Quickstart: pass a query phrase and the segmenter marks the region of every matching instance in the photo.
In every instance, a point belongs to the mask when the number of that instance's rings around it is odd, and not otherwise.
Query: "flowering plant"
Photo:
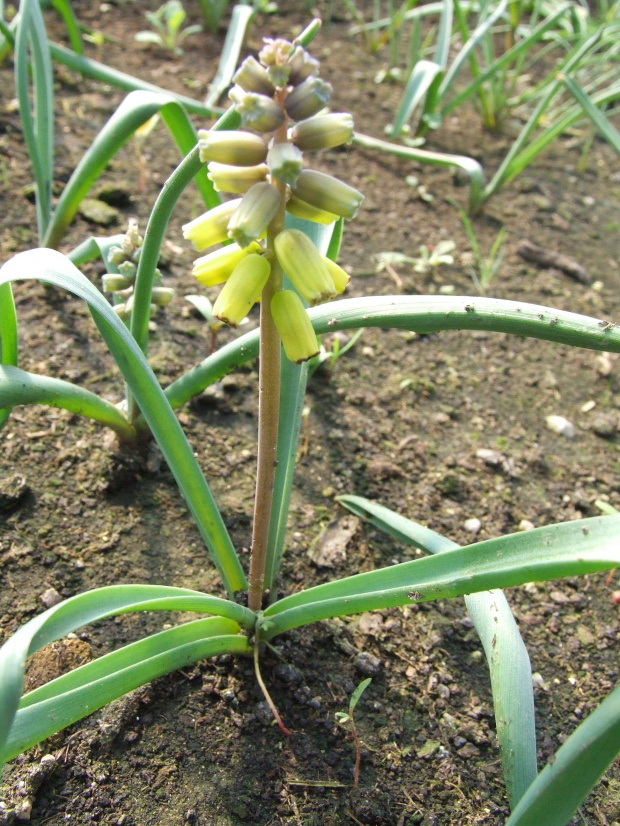
[[[292,628],[347,614],[464,595],[489,664],[504,774],[511,806],[510,826],[541,823],[563,826],[617,752],[620,739],[620,688],[616,689],[567,739],[553,762],[537,775],[532,684],[529,657],[501,588],[531,581],[582,574],[619,565],[620,514],[569,522],[460,547],[421,525],[357,496],[340,497],[341,503],[364,519],[425,552],[427,556],[300,590],[278,599],[276,593],[302,412],[308,359],[318,350],[315,333],[372,326],[394,327],[425,332],[457,328],[494,330],[620,353],[620,331],[608,322],[519,302],[448,296],[395,296],[349,299],[332,303],[327,311],[319,303],[344,291],[348,277],[332,260],[344,217],[353,217],[362,196],[346,184],[303,166],[301,152],[348,141],[352,128],[349,116],[322,113],[330,92],[305,48],[318,27],[314,24],[294,42],[268,41],[259,62],[248,59],[237,73],[232,108],[212,130],[205,132],[167,183],[149,221],[135,279],[134,308],[144,306],[147,319],[160,239],[178,195],[207,162],[212,183],[240,198],[215,206],[185,229],[185,235],[201,249],[216,243],[233,242],[198,259],[193,271],[204,284],[225,284],[215,304],[219,317],[235,325],[257,299],[261,302],[260,328],[227,345],[163,391],[148,364],[139,337],[124,325],[117,313],[68,258],[52,250],[32,250],[15,256],[0,269],[0,337],[3,361],[16,355],[15,321],[9,283],[32,276],[70,290],[87,301],[98,328],[120,368],[137,406],[131,428],[142,419],[160,446],[194,517],[229,598],[177,587],[145,584],[111,585],[71,597],[23,625],[0,649],[0,760],[5,761],[121,695],[161,675],[203,658],[224,653],[253,655],[258,683],[271,703],[259,670],[260,646]],[[172,409],[193,392],[258,353],[260,358],[258,462],[251,555],[248,576],[190,446]],[[98,658],[22,696],[25,660],[33,652],[83,625],[121,613],[147,610],[180,610],[214,615],[171,627]],[[34,399],[48,386],[8,362],[0,375],[0,403],[10,409],[32,386]],[[70,403],[81,412],[96,404],[91,395],[73,389]],[[116,406],[100,407],[121,430]],[[297,227],[286,226],[286,212],[302,223]]]

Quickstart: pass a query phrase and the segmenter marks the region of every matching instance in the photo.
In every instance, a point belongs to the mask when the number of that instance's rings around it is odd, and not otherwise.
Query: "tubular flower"
[[[354,216],[363,198],[360,192],[334,177],[309,169],[303,153],[323,149],[329,149],[351,142],[354,122],[348,113],[326,111],[333,88],[319,76],[319,64],[300,43],[280,38],[267,40],[257,59],[248,56],[237,70],[229,97],[241,120],[242,131],[212,129],[199,131],[199,155],[217,192],[232,193],[237,199],[218,206],[183,227],[184,236],[200,249],[231,239],[234,243],[197,259],[192,273],[207,287],[226,282],[215,304],[217,317],[235,326],[246,315],[266,284],[273,295],[272,310],[288,357],[300,362],[318,351],[317,339],[302,305],[323,302],[343,292],[350,278],[346,271],[320,254],[307,235],[298,230],[282,229],[282,212],[325,225]],[[278,290],[281,269],[286,272],[295,290]]]
[[[331,276],[324,262],[323,258],[309,238],[301,230],[289,229],[278,234],[274,241],[276,255],[280,264],[299,293],[312,306],[327,300],[338,294]]]
[[[268,225],[275,216],[281,203],[281,196],[279,190],[270,183],[264,182],[256,184],[249,189],[232,215],[228,224],[228,237],[235,241],[240,247],[246,247],[265,233]]]
[[[208,177],[213,183],[216,191],[223,191],[236,194],[242,194],[255,184],[266,180],[269,169],[267,165],[263,163],[254,166],[242,167],[218,163],[213,161],[208,164]]]
[[[295,120],[307,119],[326,107],[330,99],[333,88],[330,84],[315,76],[311,75],[292,91],[285,100],[285,108],[288,115]]]
[[[196,249],[200,251],[210,246],[224,242],[228,239],[228,224],[232,215],[240,204],[242,199],[235,199],[221,204],[186,224],[182,226],[183,237],[191,242]]]
[[[299,198],[320,209],[334,213],[345,218],[353,218],[363,199],[363,195],[356,189],[330,175],[318,171],[306,169],[300,174],[292,192]]]
[[[252,133],[242,132],[235,130],[198,130],[199,157],[202,162],[216,161],[216,162],[241,166],[253,166],[262,162],[266,159],[267,151],[267,146],[261,137]]]
[[[239,262],[248,254],[262,252],[259,243],[254,242],[243,249],[236,244],[231,244],[199,258],[194,263],[192,274],[205,286],[213,286],[225,282]]]
[[[248,56],[243,62],[232,78],[233,82],[247,92],[254,92],[271,96],[275,93],[275,88],[269,77],[267,70],[252,56]]]
[[[326,113],[316,115],[296,123],[290,131],[290,138],[299,149],[305,151],[332,148],[351,142],[353,135],[353,117],[348,113]]]
[[[302,170],[303,160],[303,154],[294,144],[287,142],[281,142],[276,144],[269,150],[267,158],[267,163],[271,176],[282,184],[294,185]]]
[[[297,293],[291,290],[280,290],[273,297],[271,301],[271,311],[283,345],[287,358],[297,364],[310,359],[317,355],[320,349],[317,338],[307,313]]]
[[[235,328],[247,315],[255,303],[260,299],[261,293],[268,279],[271,268],[268,262],[262,255],[255,253],[249,253],[235,267],[220,293],[213,307],[213,313],[217,318]]]
[[[333,223],[337,220],[339,216],[321,209],[314,207],[291,194],[287,202],[286,207],[287,212],[297,217],[326,225]]]

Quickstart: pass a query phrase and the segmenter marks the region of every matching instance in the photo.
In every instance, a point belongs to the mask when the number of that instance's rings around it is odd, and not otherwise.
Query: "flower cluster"
[[[239,324],[264,291],[276,260],[296,290],[278,289],[272,297],[270,308],[288,358],[298,363],[318,353],[318,343],[303,303],[314,305],[342,293],[349,279],[344,270],[321,254],[302,231],[283,228],[284,212],[312,221],[329,224],[340,218],[353,218],[364,197],[359,191],[330,175],[304,167],[303,152],[346,145],[354,135],[352,115],[326,110],[333,87],[318,76],[319,64],[300,44],[282,39],[267,39],[258,60],[249,56],[237,70],[229,96],[241,120],[241,130],[199,130],[199,158],[208,165],[208,174],[216,190],[237,195],[183,226],[184,235],[200,252],[213,245],[227,244],[195,260],[193,273],[206,287],[225,283],[214,305],[214,315],[232,326]]]
[[[133,218],[128,221],[128,229],[119,246],[112,246],[108,253],[108,265],[117,272],[108,272],[102,276],[102,285],[103,291],[113,293],[114,297],[114,310],[121,318],[126,319],[130,317],[133,306],[134,284],[143,241],[138,230],[138,224]],[[158,307],[164,307],[170,302],[174,295],[174,289],[158,286],[162,280],[160,271],[156,268],[155,275],[155,285],[152,290],[151,301],[151,313],[155,312]]]

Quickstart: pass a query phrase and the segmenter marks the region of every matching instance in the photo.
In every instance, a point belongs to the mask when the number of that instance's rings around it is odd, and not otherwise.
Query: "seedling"
[[[363,693],[370,684],[373,678],[366,678],[357,686],[350,699],[348,713],[342,712],[336,712],[335,717],[337,723],[351,731],[355,746],[356,752],[354,775],[354,785],[356,789],[359,784],[359,777],[361,757],[361,746],[354,720],[354,711]]]
[[[183,55],[183,50],[180,45],[187,37],[202,31],[202,27],[196,24],[181,29],[187,15],[180,0],[168,0],[156,12],[145,11],[145,16],[155,31],[139,31],[134,38],[139,42],[155,44],[178,55]]]
[[[472,248],[476,266],[470,268],[470,275],[474,284],[479,292],[485,292],[498,271],[503,259],[504,253],[503,245],[506,232],[506,226],[501,227],[494,240],[488,256],[483,255],[472,223],[466,212],[453,201],[449,199],[457,209]]]

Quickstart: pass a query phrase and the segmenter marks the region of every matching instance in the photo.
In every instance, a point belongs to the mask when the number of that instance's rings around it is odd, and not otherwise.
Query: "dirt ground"
[[[284,737],[267,714],[249,662],[222,657],[160,679],[60,733],[5,767],[0,823],[67,824],[101,823],[111,826],[242,826],[373,824],[389,826],[502,825],[508,815],[484,656],[461,599],[365,614],[288,633],[263,658],[263,673],[292,736]],[[448,332],[433,336],[369,329],[329,376],[317,373],[308,385],[308,451],[298,467],[281,587],[282,592],[411,558],[411,552],[345,514],[333,497],[350,492],[375,499],[461,543],[597,513],[596,499],[620,507],[619,445],[620,381],[616,357],[491,333]],[[121,451],[103,428],[62,410],[15,408],[1,436],[0,641],[41,610],[52,589],[64,598],[103,584],[149,581],[222,593],[195,526],[156,447]],[[597,137],[584,153],[590,127],[582,125],[560,139],[533,166],[491,200],[474,222],[482,249],[488,251],[501,225],[507,227],[504,262],[487,293],[620,321],[620,174],[617,156]],[[437,292],[453,284],[456,294],[477,294],[469,272],[471,249],[451,197],[465,204],[467,191],[448,172],[349,147],[325,153],[316,163],[367,194],[358,218],[347,226],[340,262],[354,275],[347,295]],[[542,767],[576,725],[608,694],[618,678],[618,574],[603,574],[517,588],[509,593],[536,675],[539,762]],[[178,412],[239,548],[250,545],[256,426],[256,365],[249,364]],[[33,281],[16,288],[22,368],[75,381],[115,401],[122,397],[122,382],[82,303]],[[189,38],[183,58],[133,42],[148,2],[74,3],[79,20],[110,35],[99,51],[90,45],[88,54],[159,85],[201,99],[213,77],[224,33]],[[353,111],[357,131],[383,138],[402,88],[374,82],[386,55],[369,53],[336,11],[313,45],[335,90],[333,108]],[[192,254],[179,229],[200,207],[193,190],[179,204],[164,253],[165,283],[176,288],[176,299],[158,317],[149,358],[164,386],[204,357],[210,344],[205,326],[183,297],[198,290],[190,275]],[[116,187],[118,214],[106,231],[81,212],[62,243],[66,251],[90,234],[124,232],[128,216],[144,222],[161,186],[179,159],[162,124],[144,145],[145,187],[140,191],[137,149],[131,142],[121,151],[96,187]],[[0,147],[2,151],[0,261],[37,244],[28,159],[12,97],[12,60],[1,65]],[[59,188],[124,94],[56,66],[57,180]],[[179,618],[127,614],[52,645],[34,658],[27,676],[30,686]],[[430,137],[429,148],[475,156],[489,173],[496,169],[518,125],[509,120],[499,135],[485,134],[473,109],[461,109]],[[620,764],[616,761],[571,823],[604,826],[620,825]],[[419,246],[450,239],[456,243],[455,263],[420,275],[409,264],[377,273],[375,255],[389,250],[417,257]],[[278,14],[258,18],[248,37],[248,50],[258,49],[263,35],[294,36],[307,19],[300,4],[282,3]],[[351,737],[335,720],[361,678],[373,676],[355,715],[363,751],[359,788],[353,788],[354,749]],[[526,239],[586,267],[588,283],[577,282],[564,271],[524,262],[516,249]],[[544,420],[554,414],[565,416],[577,429],[573,439],[549,431]],[[342,530],[336,553],[320,555],[328,525]],[[52,12],[45,19],[57,40],[65,36]],[[432,201],[404,181],[414,174]],[[102,271],[94,265],[85,269],[95,283]]]

